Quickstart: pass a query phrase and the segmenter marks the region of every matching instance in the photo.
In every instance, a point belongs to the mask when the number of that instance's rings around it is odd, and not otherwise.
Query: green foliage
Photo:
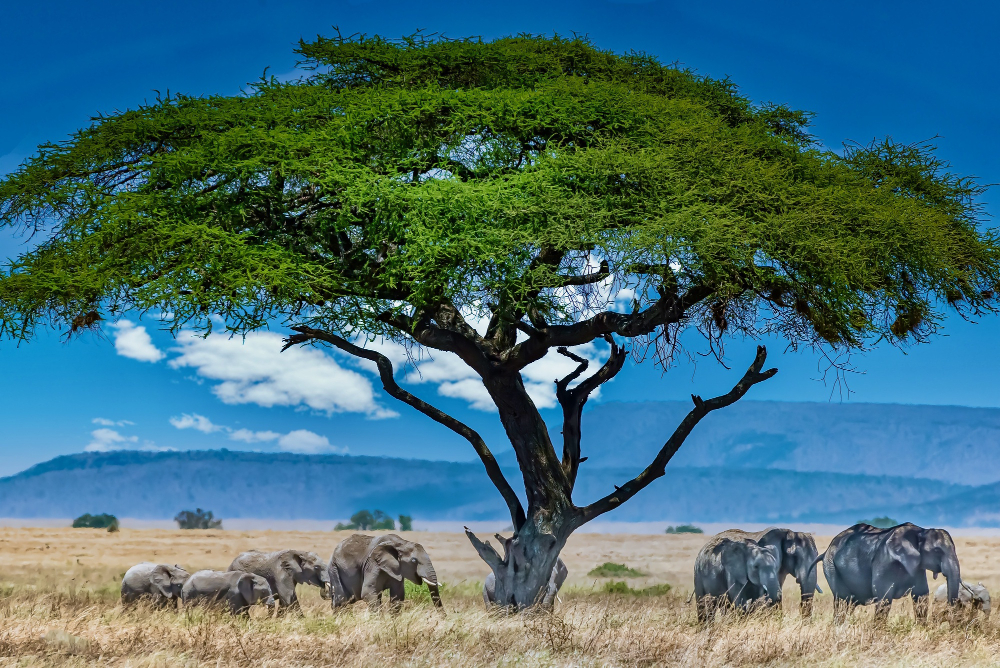
[[[119,522],[115,515],[105,514],[92,515],[88,513],[75,518],[72,524],[72,528],[103,528],[111,532],[119,531]]]
[[[482,315],[494,307],[509,324],[528,314],[535,325],[571,322],[587,309],[608,305],[615,292],[577,285],[602,260],[613,286],[635,290],[634,310],[683,294],[688,315],[674,326],[698,326],[709,335],[779,333],[790,341],[855,346],[884,337],[893,342],[933,332],[945,303],[968,315],[992,308],[1000,282],[1000,252],[995,231],[983,229],[976,181],[952,173],[927,145],[901,145],[888,140],[833,153],[813,144],[807,132],[811,114],[781,106],[751,104],[732,83],[661,64],[648,55],[602,51],[586,39],[522,35],[490,41],[434,38],[317,38],[298,47],[307,76],[289,83],[265,78],[239,96],[172,97],[94,120],[65,143],[48,143],[0,184],[0,224],[39,232],[39,241],[0,273],[0,335],[24,339],[47,321],[75,334],[129,310],[173,314],[168,326],[210,331],[217,313],[232,331],[243,332],[287,319],[345,335],[407,340],[425,311],[438,313],[443,304]],[[565,300],[568,283],[579,297]]]
[[[896,520],[887,516],[881,516],[866,520],[860,520],[856,523],[861,523],[868,524],[877,528],[890,528],[898,525],[901,523]]]
[[[348,530],[395,530],[395,524],[394,520],[380,509],[373,512],[366,510],[360,510],[350,517],[351,521],[349,524],[339,523],[335,526],[335,531]]]
[[[629,567],[624,564],[617,564],[609,562],[605,563],[589,571],[588,575],[592,577],[643,577],[645,574],[635,569]]]
[[[399,529],[402,531],[413,531],[413,524],[412,517],[408,515],[399,515]]]
[[[702,534],[703,530],[699,527],[689,524],[683,524],[685,525],[669,526],[665,529],[665,534],[682,534],[686,533],[695,534]]]
[[[222,529],[222,519],[214,519],[212,511],[205,511],[198,508],[194,511],[185,510],[178,513],[173,520],[177,522],[180,529]]]
[[[428,604],[432,604],[433,602],[430,596],[430,591],[426,585],[418,585],[408,580],[404,580],[404,585],[405,599],[409,601],[414,601]],[[439,587],[439,591],[443,596],[448,586],[442,584]]]
[[[604,582],[602,589],[603,593],[626,595],[641,597],[661,596],[666,594],[672,589],[671,585],[665,583],[652,585],[648,587],[640,589],[633,589],[624,581],[612,581]]]

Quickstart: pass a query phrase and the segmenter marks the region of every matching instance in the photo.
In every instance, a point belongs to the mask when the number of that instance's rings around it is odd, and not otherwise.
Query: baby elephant
[[[298,601],[295,589],[297,584],[308,584],[320,587],[322,598],[329,598],[329,576],[326,565],[316,553],[297,550],[283,550],[274,552],[249,551],[240,554],[229,567],[228,571],[238,571],[255,574],[264,577],[267,581],[273,594],[277,596],[281,603],[280,612],[287,608],[298,607]]]
[[[694,577],[699,622],[705,623],[712,619],[719,603],[725,600],[734,608],[749,611],[759,602],[781,603],[781,589],[777,578],[781,560],[777,549],[774,545],[762,546],[750,539],[717,536],[704,546],[696,558]]]
[[[949,610],[947,605],[948,597],[947,584],[941,584],[934,593],[935,609],[935,616],[940,620],[946,615],[957,612],[970,620],[976,616],[977,612],[981,610],[987,619],[991,615],[991,601],[989,592],[982,583],[970,584],[961,580],[957,599],[953,610]]]
[[[142,598],[148,598],[160,607],[168,607],[181,597],[183,587],[190,575],[181,566],[143,562],[130,568],[122,578],[121,587],[121,599],[124,604],[130,604]]]
[[[203,602],[211,604],[224,601],[228,603],[233,614],[248,612],[249,607],[262,600],[269,608],[275,604],[270,587],[265,579],[258,575],[236,571],[225,571],[201,570],[192,575],[183,586],[182,597],[185,604]]]

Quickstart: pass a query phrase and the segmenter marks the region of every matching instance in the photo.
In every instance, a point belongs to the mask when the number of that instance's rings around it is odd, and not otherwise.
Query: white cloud
[[[184,413],[179,417],[173,417],[169,418],[170,424],[178,429],[187,429],[192,428],[207,434],[223,430],[224,427],[214,424],[207,417],[197,414],[188,414]]]
[[[144,326],[137,325],[127,320],[122,320],[110,326],[115,329],[114,342],[117,354],[132,359],[148,362],[156,362],[164,358],[165,354],[154,345],[150,336]]]
[[[204,338],[191,334],[179,338],[178,356],[168,363],[174,368],[191,367],[199,376],[220,382],[213,387],[213,393],[226,404],[255,404],[266,407],[279,406],[302,406],[328,413],[353,412],[366,414],[372,418],[397,417],[397,413],[382,406],[376,401],[375,392],[369,379],[360,373],[341,367],[333,358],[316,348],[294,347],[281,354],[282,336],[273,333],[255,332],[243,338],[217,335]]]
[[[105,452],[113,450],[122,449],[129,443],[136,443],[139,439],[135,436],[128,437],[121,435],[118,431],[108,428],[100,428],[91,432],[91,442],[85,447],[85,451],[92,452]]]
[[[300,429],[281,436],[278,440],[278,445],[281,450],[298,453],[309,454],[316,454],[333,452],[346,453],[348,448],[339,448],[331,445],[328,438],[307,430]]]
[[[123,420],[115,421],[101,417],[92,419],[92,423],[104,426],[130,426],[135,424],[134,422],[127,420]]]
[[[281,437],[281,434],[273,431],[253,431],[245,428],[237,430],[231,432],[229,436],[231,440],[239,441],[249,443],[273,441]]]

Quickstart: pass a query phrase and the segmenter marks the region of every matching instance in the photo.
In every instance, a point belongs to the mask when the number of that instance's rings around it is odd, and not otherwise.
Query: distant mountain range
[[[604,519],[621,521],[764,522],[783,521],[852,523],[858,519],[880,515],[945,526],[1000,526],[1000,410],[926,406],[788,403],[743,401],[710,415],[700,424],[668,467],[667,475]],[[410,514],[421,520],[506,520],[503,502],[478,463],[411,460],[359,456],[275,454],[220,450],[158,453],[123,451],[62,456],[0,481],[0,517],[72,517],[88,512],[110,512],[120,516],[149,519],[171,518],[181,509],[203,507],[224,518],[323,519],[340,520],[363,508]],[[598,403],[585,413],[583,450],[588,459],[582,466],[575,497],[579,505],[599,498],[646,466],[690,407],[684,402]],[[497,454],[515,489],[522,485],[512,451]]]

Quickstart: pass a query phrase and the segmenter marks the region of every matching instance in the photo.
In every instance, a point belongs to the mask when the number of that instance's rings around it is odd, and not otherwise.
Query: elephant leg
[[[390,609],[395,612],[400,609],[405,598],[405,584],[403,580],[397,581],[394,580],[389,582],[388,587]]]
[[[813,600],[814,596],[811,594],[803,594],[801,595],[800,606],[800,613],[803,618],[811,618],[813,610]]]
[[[926,624],[928,619],[929,603],[929,593],[921,593],[917,591],[911,591],[911,597],[913,602],[915,618],[918,624]]]
[[[835,624],[841,624],[845,622],[851,609],[852,603],[850,600],[841,598],[834,598],[834,614],[833,616]]]
[[[697,600],[699,622],[706,624],[714,620],[717,611],[720,603],[721,598],[710,595],[705,595]]]

